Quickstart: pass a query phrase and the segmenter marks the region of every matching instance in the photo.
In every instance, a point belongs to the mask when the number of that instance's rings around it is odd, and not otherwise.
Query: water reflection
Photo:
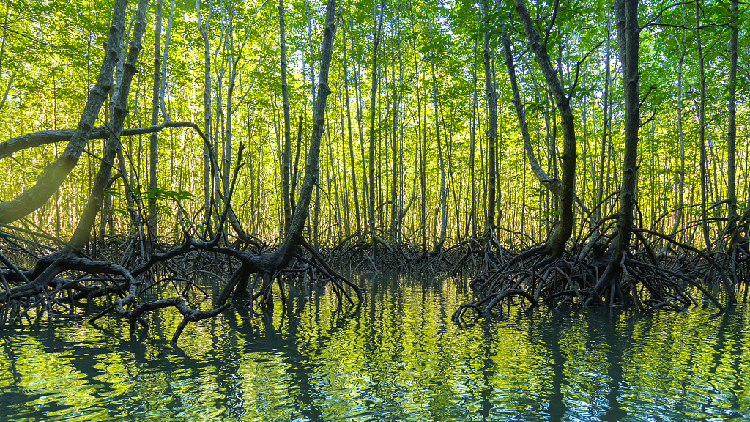
[[[44,323],[41,327],[0,331],[0,420],[241,420],[284,421],[447,420],[477,421],[514,420],[744,420],[750,418],[750,347],[747,342],[750,313],[745,306],[719,315],[707,308],[681,313],[640,314],[607,310],[569,311],[510,308],[496,319],[460,327],[450,322],[450,314],[465,297],[465,285],[452,280],[421,280],[397,276],[358,279],[367,292],[366,301],[360,308],[338,310],[332,296],[322,290],[293,298],[286,307],[277,306],[274,315],[254,316],[244,311],[227,312],[219,318],[189,325],[175,350],[166,345],[179,321],[179,315],[169,311],[153,316],[151,332],[130,338],[126,327],[113,320],[101,320],[99,328],[72,321]]]

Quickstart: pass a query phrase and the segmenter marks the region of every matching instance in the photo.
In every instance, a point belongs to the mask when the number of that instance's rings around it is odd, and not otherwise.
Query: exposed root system
[[[733,304],[744,283],[743,296],[747,296],[748,284],[742,282],[750,278],[750,257],[746,243],[739,243],[730,248],[730,252],[724,252],[718,247],[711,253],[701,251],[689,245],[677,242],[660,233],[644,229],[633,229],[635,244],[618,260],[613,256],[610,244],[614,236],[603,236],[583,242],[559,258],[553,258],[546,244],[532,248],[506,259],[507,254],[494,252],[495,259],[486,260],[487,268],[473,276],[469,284],[476,300],[462,304],[454,313],[452,319],[457,322],[472,314],[481,317],[490,315],[495,307],[515,300],[526,301],[532,306],[543,304],[553,307],[567,306],[631,306],[640,311],[663,309],[682,310],[708,301],[722,311],[725,304]]]
[[[227,246],[219,246],[218,242],[202,242],[189,238],[182,244],[160,253],[153,253],[148,260],[130,268],[111,262],[102,256],[114,256],[117,250],[127,250],[125,246],[130,240],[101,251],[101,259],[93,259],[81,253],[67,250],[56,251],[37,258],[40,251],[29,248],[39,244],[4,232],[6,242],[3,247],[15,260],[36,262],[32,269],[17,266],[5,255],[0,252],[0,261],[4,268],[0,273],[0,327],[10,324],[21,324],[25,318],[29,323],[39,322],[46,314],[52,317],[68,318],[81,316],[76,310],[98,308],[99,312],[88,320],[92,323],[107,315],[114,315],[129,323],[132,334],[140,324],[146,331],[149,325],[147,314],[159,309],[174,308],[183,316],[171,340],[175,345],[187,324],[216,316],[234,303],[253,309],[256,302],[261,311],[273,310],[273,286],[278,287],[282,303],[286,303],[288,286],[296,284],[324,286],[329,284],[341,303],[356,304],[362,297],[359,288],[332,269],[316,251],[303,241],[290,253],[291,259],[287,262],[274,260],[274,253],[257,250],[243,250]],[[211,293],[201,287],[206,279],[225,280],[222,291]],[[154,291],[166,285],[173,287],[174,296],[160,299],[155,297]],[[202,303],[214,303],[210,309],[199,309]],[[127,261],[127,257],[121,255],[120,260]]]

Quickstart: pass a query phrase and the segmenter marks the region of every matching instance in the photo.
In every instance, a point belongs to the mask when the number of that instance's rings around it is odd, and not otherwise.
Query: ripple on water
[[[116,319],[102,320],[99,327],[55,320],[38,328],[20,327],[0,333],[0,420],[206,420],[289,421],[554,420],[577,421],[616,420],[750,420],[750,313],[745,305],[718,316],[708,308],[679,313],[640,314],[606,310],[568,311],[505,309],[497,319],[458,326],[449,320],[452,310],[465,299],[454,281],[385,277],[355,279],[369,291],[365,305],[348,315],[337,311],[329,291],[309,299],[297,296],[283,315],[279,305],[272,316],[251,318],[239,312],[188,326],[176,350],[166,344],[180,318],[168,312],[153,315],[151,332],[132,339]]]

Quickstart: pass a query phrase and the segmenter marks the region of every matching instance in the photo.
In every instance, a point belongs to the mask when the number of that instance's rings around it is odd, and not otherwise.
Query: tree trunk
[[[517,12],[525,31],[531,48],[544,75],[547,86],[553,96],[560,115],[563,128],[562,179],[560,201],[560,219],[547,243],[553,256],[557,258],[561,257],[565,249],[565,245],[572,233],[574,222],[573,204],[576,194],[575,180],[576,162],[576,143],[574,123],[574,118],[567,95],[566,95],[548,56],[546,49],[537,32],[523,0],[514,0]]]
[[[155,132],[149,136],[149,181],[148,204],[148,228],[149,236],[152,241],[156,241],[158,236],[157,229],[157,204],[156,191],[158,186],[157,179],[158,147],[158,140],[157,133]],[[160,71],[161,51],[160,44],[162,25],[162,6],[163,0],[157,0],[157,5],[155,19],[154,70],[154,77],[152,89],[152,106],[151,124],[156,126],[159,122],[159,115]]]
[[[445,242],[447,230],[447,217],[448,213],[447,206],[446,179],[446,172],[442,149],[442,144],[440,136],[440,122],[439,101],[437,93],[437,83],[435,71],[434,48],[431,48],[430,55],[433,83],[433,97],[435,113],[435,125],[438,154],[438,158],[440,170],[440,197],[441,219],[439,237],[434,247],[434,252],[439,252],[442,248]],[[428,27],[431,43],[433,43],[433,39],[431,23],[432,19],[428,15]]]
[[[599,174],[598,183],[595,188],[594,209],[596,221],[600,221],[604,213],[603,194],[604,196],[604,169],[606,156],[605,152],[607,145],[609,122],[609,114],[608,107],[610,104],[610,97],[609,92],[611,88],[611,71],[610,67],[611,35],[611,25],[609,12],[607,15],[607,37],[605,51],[605,82],[604,93],[602,99],[602,107],[603,111],[602,120],[602,137],[601,142]],[[599,228],[591,237],[596,238]]]
[[[203,129],[207,140],[211,139],[212,118],[211,103],[210,59],[209,38],[209,27],[212,10],[211,11],[212,1],[209,4],[205,25],[202,22],[200,11],[200,0],[196,0],[196,12],[198,19],[199,31],[203,41],[204,64],[203,71],[204,75],[203,88],[204,116],[204,124]],[[203,176],[204,214],[203,221],[206,233],[210,237],[212,237],[211,228],[211,216],[212,212],[211,207],[212,202],[211,181],[211,167],[210,158],[211,146],[210,142],[203,142]]]
[[[476,148],[476,137],[477,115],[478,102],[477,87],[478,82],[477,73],[477,65],[478,35],[475,39],[473,55],[472,72],[473,91],[472,98],[472,114],[470,138],[469,166],[471,177],[471,209],[470,213],[471,237],[476,239],[477,235],[477,230],[476,211],[477,207],[476,188],[475,162]],[[477,30],[481,22],[481,15],[478,20]]]
[[[313,188],[318,183],[320,146],[324,127],[327,98],[331,91],[328,85],[328,77],[333,47],[334,36],[336,27],[335,22],[335,14],[336,4],[335,0],[327,0],[323,43],[316,101],[313,110],[313,126],[306,163],[304,179],[299,194],[289,230],[286,235],[284,245],[281,250],[289,247],[293,244],[299,244],[303,229],[308,217]]]
[[[348,82],[348,62],[347,55],[346,32],[345,26],[342,31],[342,36],[344,67],[344,84],[346,107],[346,111],[348,123],[348,139],[349,155],[351,166],[351,173],[353,200],[355,208],[355,215],[357,232],[361,232],[361,226],[360,205],[358,197],[358,190],[356,178],[356,169],[353,149],[352,130],[352,125],[350,107],[350,102]]]
[[[494,226],[496,194],[495,190],[496,186],[496,165],[495,161],[496,155],[495,148],[496,144],[497,120],[497,96],[493,82],[491,66],[490,48],[489,45],[490,37],[489,28],[484,32],[483,57],[485,76],[485,90],[488,106],[487,140],[488,144],[488,169],[487,198],[486,202],[487,210],[483,235],[486,237],[491,237],[494,231]],[[486,24],[489,25],[489,13],[482,8],[483,15],[487,21]]]
[[[169,54],[169,49],[171,38],[171,30],[175,7],[175,1],[171,0],[170,12],[168,17],[167,28],[165,35],[164,46],[164,51],[161,62],[162,67],[160,84],[159,95],[160,107],[163,118],[166,121],[171,121],[171,118],[167,110],[165,100],[165,96],[167,73],[167,66]]]
[[[738,20],[738,0],[731,0],[732,23],[733,23],[729,47],[730,53],[729,85],[728,88],[728,118],[727,141],[727,158],[728,166],[727,170],[728,184],[728,193],[727,191],[729,228],[734,229],[734,221],[737,216],[736,177],[736,96],[738,49],[738,27],[740,23]],[[736,236],[732,236],[734,241]]]
[[[711,247],[710,231],[708,223],[707,210],[708,179],[707,168],[706,137],[705,104],[706,90],[704,60],[700,29],[701,1],[696,0],[695,4],[696,18],[696,41],[698,54],[699,74],[700,91],[699,104],[699,126],[698,130],[699,140],[701,193],[701,225],[706,249],[710,251]]]
[[[282,156],[281,189],[282,201],[284,213],[284,225],[285,231],[288,231],[292,216],[292,211],[290,189],[290,173],[291,151],[290,128],[290,121],[289,98],[287,88],[287,69],[286,48],[284,10],[283,0],[279,0],[280,41],[281,49],[281,84],[284,119],[284,142]]]
[[[233,18],[228,20],[224,41],[224,50],[228,57],[229,71],[227,86],[226,109],[225,116],[222,175],[222,199],[225,207],[228,207],[230,202],[230,188],[232,168],[233,112],[233,94],[235,87],[236,68],[238,57],[235,57],[235,52],[233,35],[234,25]]]
[[[391,186],[391,218],[390,225],[391,237],[393,241],[397,241],[399,229],[398,225],[399,221],[398,190],[398,165],[399,161],[398,140],[398,127],[399,107],[401,99],[403,83],[403,66],[401,58],[400,39],[400,29],[399,29],[397,50],[398,50],[400,66],[400,79],[397,87],[395,80],[395,62],[392,67],[394,92],[393,95],[393,118],[391,152],[392,163]]]
[[[609,265],[620,267],[620,261],[623,255],[628,252],[633,222],[633,215],[636,202],[637,171],[637,149],[640,123],[639,70],[638,66],[639,56],[639,29],[637,17],[638,0],[616,0],[624,3],[625,21],[625,46],[620,47],[626,62],[622,63],[623,73],[623,83],[625,107],[624,112],[624,152],[622,172],[622,183],[619,196],[619,210],[618,214],[616,246],[613,262]],[[616,13],[622,10],[616,6]]]
[[[525,149],[532,171],[542,185],[551,191],[556,197],[560,192],[561,181],[551,177],[542,169],[538,162],[532,147],[525,114],[524,108],[520,98],[520,91],[517,83],[517,79],[514,62],[509,40],[507,35],[503,35],[503,45],[505,56],[506,67],[507,67],[513,95],[513,102],[516,112],[520,128]]]
[[[686,28],[682,29],[682,41],[680,45],[680,56],[677,68],[677,103],[676,107],[677,117],[677,125],[679,137],[679,157],[680,163],[678,175],[678,202],[670,235],[673,239],[676,235],[681,222],[684,211],[684,193],[685,171],[685,158],[683,120],[682,114],[683,110],[682,96],[683,72],[684,59],[686,52]],[[683,26],[685,23],[685,8],[683,4],[682,8],[683,18]]]
[[[376,142],[375,135],[375,116],[377,111],[375,107],[376,101],[376,92],[378,83],[377,64],[377,58],[383,19],[383,6],[381,2],[380,14],[378,25],[374,28],[373,35],[372,70],[371,85],[370,110],[370,133],[369,156],[369,199],[368,203],[369,213],[369,223],[372,249],[376,248],[375,215],[375,155]]]
[[[117,152],[121,148],[120,137],[127,112],[127,101],[133,76],[136,72],[135,64],[141,51],[141,39],[145,29],[145,23],[149,0],[139,0],[137,16],[133,35],[123,73],[115,104],[112,125],[112,133],[107,141],[101,164],[94,181],[90,196],[74,233],[66,247],[73,249],[80,249],[87,244],[97,214],[101,208],[105,190],[108,186],[111,172]],[[122,49],[122,43],[118,48]]]
[[[615,10],[618,34],[622,34],[621,41],[619,47],[623,71],[624,109],[624,152],[622,172],[622,183],[619,194],[619,206],[617,224],[617,234],[614,246],[614,252],[605,272],[597,283],[594,290],[595,295],[588,302],[595,301],[608,289],[614,289],[613,293],[604,296],[611,299],[616,292],[621,301],[627,300],[623,293],[620,281],[622,271],[621,262],[624,255],[628,254],[633,224],[633,216],[636,200],[637,170],[637,154],[638,134],[640,123],[639,106],[640,102],[639,91],[639,72],[638,68],[639,32],[637,17],[638,0],[615,0]]]
[[[311,93],[313,104],[315,104],[316,98],[315,82],[314,65],[314,53],[312,37],[311,28],[311,17],[309,4],[309,0],[305,0],[305,4],[307,12],[307,32],[309,44],[310,60],[310,73]]]

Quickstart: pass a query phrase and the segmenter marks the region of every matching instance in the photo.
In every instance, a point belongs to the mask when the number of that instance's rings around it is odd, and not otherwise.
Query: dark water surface
[[[97,328],[79,321],[62,321],[0,331],[0,420],[88,420],[189,421],[212,420],[273,421],[506,421],[583,421],[750,420],[750,309],[745,305],[718,315],[710,308],[648,314],[603,310],[569,311],[511,309],[498,318],[461,327],[449,321],[451,313],[466,297],[462,283],[451,279],[422,281],[407,277],[361,277],[357,280],[368,292],[359,311],[337,312],[334,297],[324,292],[294,299],[283,316],[279,304],[271,318],[234,312],[187,327],[176,350],[167,346],[180,316],[170,311],[152,317],[152,332],[131,339],[126,326],[111,318]]]

